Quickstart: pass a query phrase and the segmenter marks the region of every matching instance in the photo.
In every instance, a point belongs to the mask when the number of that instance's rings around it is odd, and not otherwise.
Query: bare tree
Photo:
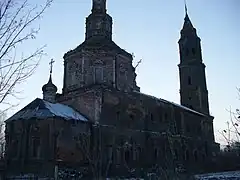
[[[101,154],[100,145],[99,143],[101,142],[93,142],[98,144],[97,146],[93,146],[92,142],[97,140],[94,138],[93,140],[93,133],[91,132],[87,132],[89,133],[82,133],[76,138],[75,138],[77,146],[78,149],[82,152],[83,156],[87,160],[90,170],[92,174],[92,178],[95,179],[100,179],[101,177]],[[99,132],[99,127],[97,127],[98,129]]]
[[[228,108],[227,110],[229,113],[230,117],[228,121],[226,123],[227,125],[225,129],[219,132],[222,136],[226,142],[227,144],[225,150],[231,151],[232,148],[236,146],[236,144],[239,144],[240,142],[240,110],[238,109],[237,109],[234,111],[232,111],[231,106],[229,110]],[[237,90],[240,98],[240,88],[237,88]]]
[[[33,27],[34,23],[40,18],[41,18],[46,9],[50,6],[52,0],[48,0],[41,6],[36,5],[32,6],[28,0],[1,0],[0,3],[0,105],[5,104],[8,108],[14,105],[8,102],[8,98],[11,97],[17,98],[19,91],[17,91],[17,85],[21,84],[24,81],[33,74],[38,64],[41,57],[44,53],[44,46],[36,49],[32,52],[28,50],[21,49],[24,43],[28,43],[35,39],[39,31],[39,28],[35,29]]]
[[[4,157],[5,149],[5,135],[4,133],[5,129],[4,122],[6,119],[6,113],[3,112],[2,114],[0,111],[0,158],[3,158]]]

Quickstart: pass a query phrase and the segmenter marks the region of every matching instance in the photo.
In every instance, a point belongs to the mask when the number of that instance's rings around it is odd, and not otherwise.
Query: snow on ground
[[[240,180],[240,171],[228,171],[230,172],[226,172],[212,173],[198,175],[195,175],[195,178],[198,180]]]

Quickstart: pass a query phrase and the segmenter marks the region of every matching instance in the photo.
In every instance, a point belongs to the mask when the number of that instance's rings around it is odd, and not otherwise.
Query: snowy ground
[[[231,171],[227,172],[223,172],[215,173],[203,174],[199,175],[195,175],[195,178],[198,180],[240,180],[240,171]]]

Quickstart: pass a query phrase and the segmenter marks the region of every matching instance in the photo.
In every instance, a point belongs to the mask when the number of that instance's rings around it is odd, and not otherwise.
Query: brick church
[[[208,92],[206,82],[205,67],[202,58],[200,39],[197,35],[196,30],[191,22],[186,11],[186,15],[179,42],[180,58],[179,68],[180,82],[180,105],[166,100],[142,93],[136,83],[136,76],[135,69],[132,64],[133,56],[118,46],[112,39],[112,18],[106,11],[106,0],[93,0],[91,13],[86,19],[86,28],[85,41],[75,48],[64,55],[64,80],[62,94],[57,94],[57,88],[52,81],[52,70],[48,82],[42,87],[43,99],[37,98],[15,114],[6,121],[6,160],[8,176],[17,176],[24,175],[43,177],[61,176],[66,178],[72,174],[76,177],[86,175],[106,177],[127,176],[144,176],[143,173],[157,169],[168,170],[180,167],[186,171],[201,171],[218,151],[219,147],[214,138],[213,123],[214,117],[209,114]]]

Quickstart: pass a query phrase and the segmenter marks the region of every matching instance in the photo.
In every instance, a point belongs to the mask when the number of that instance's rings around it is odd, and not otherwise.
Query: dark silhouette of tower
[[[112,17],[107,14],[106,11],[106,0],[93,0],[92,7],[92,13],[87,17],[86,22],[86,40],[92,37],[102,37],[110,39],[112,39]]]
[[[209,111],[208,92],[206,83],[205,66],[202,59],[201,45],[200,41],[202,40],[197,36],[196,30],[192,24],[190,20],[186,8],[186,13],[183,27],[181,31],[181,36],[179,41],[180,59],[180,64],[178,65],[179,69],[180,79],[180,92],[181,104],[192,109],[209,115]]]

